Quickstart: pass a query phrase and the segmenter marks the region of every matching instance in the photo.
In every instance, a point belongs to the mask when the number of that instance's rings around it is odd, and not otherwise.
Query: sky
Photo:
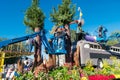
[[[109,34],[114,31],[119,30],[120,30],[120,9],[119,11],[120,5],[119,6],[120,0],[72,0],[72,3],[75,4],[76,4],[76,15],[74,16],[78,16],[78,13],[77,8],[80,7],[82,11],[83,15],[84,16],[82,16],[85,22],[83,26],[83,30],[92,34],[94,34],[95,31],[99,25],[101,25],[105,26],[108,30],[108,34]],[[0,37],[11,38],[20,37],[26,35],[26,29],[27,29],[23,22],[24,18],[24,13],[26,9],[30,6],[32,1],[30,0],[1,0],[0,5]],[[40,0],[40,7],[44,13],[46,17],[45,22],[45,26],[44,26],[48,31],[52,28],[54,24],[50,21],[50,13],[52,12],[52,8],[54,7],[57,8],[58,4],[61,4],[62,0]],[[76,29],[76,27],[77,25],[73,26],[71,26],[71,29]]]
[[[72,3],[76,5],[76,15],[74,16],[78,16],[78,13],[77,8],[80,7],[82,11],[83,15],[82,18],[83,18],[85,22],[83,26],[82,27],[85,32],[89,32],[90,34],[94,34],[95,31],[99,25],[101,25],[105,26],[108,30],[108,35],[112,32],[118,30],[116,31],[120,31],[120,0],[72,0]],[[19,37],[26,35],[26,29],[27,29],[23,22],[24,18],[24,13],[26,9],[30,6],[32,1],[30,0],[1,0],[0,3],[0,37],[8,38],[12,38]],[[44,26],[47,31],[51,30],[51,29],[54,25],[55,24],[50,21],[50,13],[52,12],[52,8],[54,7],[57,8],[58,4],[61,4],[62,0],[40,0],[40,7],[44,13],[46,17],[45,22],[45,26]],[[76,29],[77,24],[73,26],[71,26],[71,29]],[[77,17],[76,19],[78,19]]]

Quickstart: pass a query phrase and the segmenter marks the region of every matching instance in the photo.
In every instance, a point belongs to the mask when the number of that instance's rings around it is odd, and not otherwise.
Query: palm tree
[[[45,16],[41,9],[39,7],[39,0],[32,0],[32,5],[26,10],[24,18],[24,24],[29,27],[32,28],[30,29],[36,32],[38,32],[42,30],[43,29]],[[34,61],[36,67],[37,63],[39,63],[41,59],[42,61],[41,56],[41,43],[40,36],[36,36],[36,41],[38,45],[39,46],[35,46],[35,56]]]
[[[60,5],[58,5],[58,9],[57,11],[54,7],[53,9],[53,13],[50,14],[51,18],[51,21],[55,23],[55,25],[59,26],[63,25],[64,27],[67,31],[67,33],[69,37],[66,42],[68,43],[66,43],[67,45],[67,52],[68,54],[66,56],[66,62],[67,62],[71,61],[69,60],[70,56],[69,55],[71,47],[70,42],[71,44],[70,35],[70,30],[69,23],[73,21],[73,19],[75,12],[75,5],[71,5],[72,1],[71,3],[71,0],[62,0],[62,4]]]

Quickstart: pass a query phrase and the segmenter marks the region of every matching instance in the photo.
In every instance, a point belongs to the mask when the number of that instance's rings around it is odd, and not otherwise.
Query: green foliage
[[[20,74],[20,77],[16,77],[16,80],[34,80],[34,77],[32,71],[30,71],[23,74]]]
[[[4,38],[0,37],[0,42],[6,40],[8,39],[6,38]],[[3,50],[3,48],[0,49],[1,50]]]
[[[111,46],[119,43],[117,40],[118,39],[113,39],[115,40],[109,40],[107,43],[107,45]]]
[[[112,69],[110,64],[109,66],[109,62],[108,64],[107,60],[103,60],[103,68],[100,70],[99,70],[97,74],[101,74],[106,75],[112,74],[112,70],[111,72]]]
[[[119,62],[120,64],[120,59],[117,59],[117,58],[113,56],[114,57],[110,58],[112,60],[111,71],[113,74],[120,74],[120,70],[119,67],[120,69],[120,65]]]
[[[61,26],[62,25],[69,24],[73,19],[73,17],[75,13],[75,5],[71,5],[71,0],[62,0],[62,4],[60,5],[58,5],[58,9],[56,10],[57,9],[53,8],[53,13],[50,14],[52,22],[55,22],[57,24],[55,25]]]
[[[39,72],[37,79],[40,80],[49,80],[49,77],[47,73],[43,72]]]
[[[109,41],[108,39],[107,45],[111,45],[109,46],[114,45],[120,43],[120,38],[116,36],[114,36],[114,35],[118,33],[119,35],[120,33],[120,31],[115,31],[113,32],[112,32],[110,36],[113,36]]]
[[[3,47],[3,51],[10,51],[13,52],[11,51],[18,52],[26,52],[24,51],[28,52],[29,51],[26,44],[23,42],[18,42],[20,43],[16,43]]]
[[[72,72],[70,76],[70,78],[72,78],[74,80],[80,80],[80,75],[79,68],[78,68],[75,66],[72,67],[74,68],[70,71]]]
[[[26,10],[24,18],[24,23],[27,27],[28,25],[33,31],[35,28],[36,27],[40,27],[40,29],[43,29],[45,16],[44,15],[44,14],[40,8],[39,7],[39,0],[33,0],[32,3],[32,5]]]
[[[83,69],[85,72],[86,73],[89,75],[94,75],[95,74],[94,69],[94,67],[92,65],[92,61],[90,60],[88,61],[87,61],[86,65]]]
[[[53,71],[49,73],[51,77],[55,80],[69,80],[70,78],[69,74],[67,74],[67,70],[68,71],[66,67],[62,67],[64,68],[59,68],[55,70],[53,70]]]
[[[92,64],[91,60],[88,61],[86,66],[82,69],[81,68],[73,67],[73,69],[69,70],[68,68],[64,67],[59,67],[48,72],[49,73],[41,72],[39,73],[37,78],[35,79],[38,80],[72,80],[70,79],[75,80],[80,80],[81,78],[80,74],[84,74],[83,75],[82,77],[86,77],[90,75],[99,75],[97,74],[105,75],[109,75],[113,74],[115,75],[120,74],[120,69],[119,71],[120,67],[120,60],[114,57],[111,57],[110,59],[112,62],[112,64],[110,65],[107,60],[103,60],[103,67],[102,69],[96,68],[93,67]],[[35,78],[34,79],[34,74],[32,72],[28,72],[28,73],[23,74],[22,73],[20,77],[16,78],[18,80],[34,80]],[[87,72],[87,76],[86,74]]]
[[[98,68],[94,68],[92,65],[91,61],[88,61],[87,65],[83,68],[83,71],[89,75],[95,75],[99,74],[104,75],[108,75],[115,74],[113,75],[120,74],[120,69],[119,71],[120,66],[119,62],[120,64],[120,59],[115,58],[117,57],[112,56],[111,58],[110,56],[110,62],[109,64],[107,59],[104,59],[103,62],[103,68],[102,69]],[[111,63],[111,64],[110,65],[110,63]]]
[[[68,68],[64,67],[59,67],[55,69],[51,71],[50,71],[47,73],[43,72],[39,72],[38,76],[37,76],[36,80],[69,80],[71,79],[76,80],[80,80],[80,78],[79,69],[77,68],[73,68],[72,70],[68,70]],[[17,80],[34,80],[35,79],[34,75],[31,71],[24,74],[21,74],[20,77],[16,77]]]
[[[27,53],[28,50],[24,44],[24,43],[21,42],[20,43],[11,44],[11,45],[5,46],[5,47],[1,48],[1,50],[5,52],[5,61],[4,61],[4,64],[13,64],[13,63],[16,63],[17,61],[22,55],[21,54],[18,54],[18,52],[20,53],[20,52],[25,52],[26,51]],[[7,38],[0,38],[1,41],[3,41],[3,40],[7,40]],[[23,55],[25,55],[24,53]],[[18,56],[18,55],[20,55]]]
[[[54,70],[49,72],[49,76],[53,78],[53,80],[68,80],[72,79],[75,80],[79,80],[80,78],[79,70],[77,68],[73,68],[73,70],[68,70],[68,68],[64,67],[60,67]]]
[[[70,32],[72,37],[71,36],[71,40],[73,43],[76,39],[76,31],[75,30],[71,30]]]

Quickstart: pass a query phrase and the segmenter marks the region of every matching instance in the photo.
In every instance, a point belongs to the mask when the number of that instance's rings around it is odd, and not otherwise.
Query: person
[[[26,47],[28,52],[31,52],[33,47],[33,44],[35,40],[31,38],[30,37],[27,41],[26,39]]]
[[[19,77],[20,75],[17,70],[16,68],[11,74],[10,77],[11,80],[14,80],[15,77]]]
[[[53,48],[55,51],[55,55],[56,55],[58,56],[54,56],[54,58],[55,62],[54,60],[55,65],[60,66],[62,66],[65,62],[65,55],[67,52],[65,46],[65,35],[66,37],[65,29],[64,28],[60,26],[61,27],[56,27],[56,29],[54,29],[54,37],[51,39]],[[60,58],[58,57],[62,57],[62,59]],[[59,63],[60,62],[62,63]]]
[[[54,50],[55,48],[55,53],[59,55],[60,54],[66,54],[65,43],[65,38],[66,36],[65,29],[61,27],[57,28],[56,32],[54,33],[53,46]]]
[[[24,64],[20,58],[17,62],[17,70],[19,73],[23,73],[23,70]]]
[[[62,54],[60,53],[64,54],[59,56],[58,55],[56,59],[57,61],[58,59],[58,57],[61,57],[63,58],[59,60],[61,61],[59,62],[63,62],[58,64],[62,66],[65,62],[71,62],[70,56],[71,48],[71,38],[70,40],[71,36],[70,38],[70,32],[69,25],[67,24],[63,25],[65,26],[56,27],[56,29],[54,29],[54,37],[56,38],[53,38],[53,48],[54,48],[56,53],[58,53],[58,54],[59,55],[59,53]]]
[[[10,67],[7,72],[6,75],[6,80],[9,80],[10,78],[10,76],[14,69],[12,68],[14,67]]]

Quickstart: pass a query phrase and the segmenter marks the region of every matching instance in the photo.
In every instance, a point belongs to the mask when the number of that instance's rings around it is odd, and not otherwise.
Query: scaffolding
[[[4,69],[4,65],[5,53],[4,52],[0,52],[0,80],[2,80],[2,74]]]

